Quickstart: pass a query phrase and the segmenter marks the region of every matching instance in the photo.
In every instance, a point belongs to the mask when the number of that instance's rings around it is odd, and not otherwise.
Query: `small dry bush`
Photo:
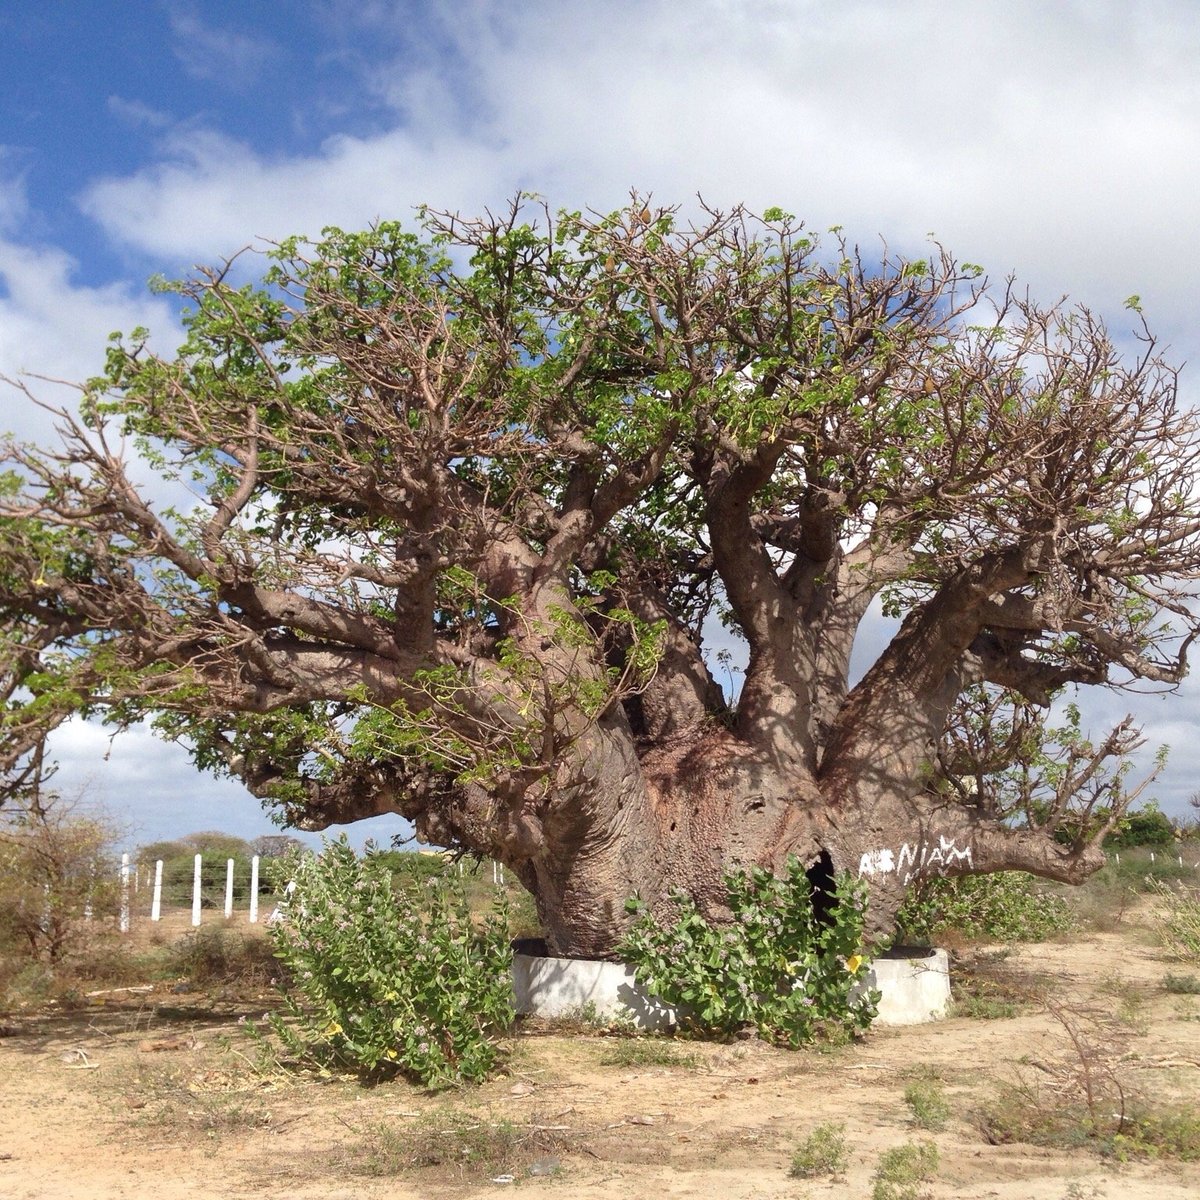
[[[165,977],[182,979],[197,985],[220,983],[266,986],[282,974],[282,968],[275,958],[271,943],[262,931],[248,932],[219,925],[197,927],[157,953],[159,973]]]
[[[176,1064],[138,1062],[111,1084],[120,1095],[126,1106],[137,1113],[136,1124],[162,1134],[183,1138],[201,1135],[207,1140],[217,1141],[228,1135],[243,1135],[250,1130],[270,1126],[272,1115],[254,1075],[241,1069],[224,1072],[214,1069],[198,1070]]]
[[[1093,1008],[1050,1000],[1046,1009],[1062,1029],[1062,1052],[1052,1059],[1024,1062],[1014,1081],[1004,1085],[980,1113],[980,1129],[991,1144],[1023,1143],[1071,1149],[1088,1147],[1123,1160],[1136,1157],[1171,1157],[1189,1161],[1200,1158],[1200,1115],[1188,1107],[1149,1103],[1136,1089],[1126,1059],[1133,1032],[1126,1017]]]
[[[119,893],[113,844],[117,831],[103,815],[81,803],[50,793],[0,811],[0,1010],[35,1005],[67,997],[81,988],[99,982],[123,982],[130,972],[129,957],[119,944],[116,926]]]
[[[1007,950],[991,950],[965,954],[955,962],[954,1015],[986,1020],[1013,1018],[1031,1005],[1042,1005],[1054,985],[1053,980],[1048,976],[1014,967],[1008,961],[1011,952]]]
[[[1195,974],[1177,975],[1168,971],[1163,980],[1163,987],[1169,994],[1200,995],[1200,977]]]
[[[1200,962],[1200,890],[1180,882],[1170,883],[1159,880],[1152,880],[1147,884],[1154,903],[1153,918],[1154,928],[1160,942],[1169,955],[1183,962]]]

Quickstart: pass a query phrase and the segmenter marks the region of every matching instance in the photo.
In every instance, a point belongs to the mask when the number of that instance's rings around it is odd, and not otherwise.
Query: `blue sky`
[[[258,239],[407,215],[421,202],[472,212],[502,204],[518,187],[541,191],[553,205],[614,206],[633,186],[666,200],[783,205],[818,228],[839,222],[857,238],[919,255],[931,231],[959,255],[1002,277],[1012,270],[1043,299],[1069,293],[1125,330],[1124,298],[1138,292],[1150,323],[1178,361],[1200,359],[1200,305],[1194,279],[1200,259],[1200,25],[1194,0],[967,0],[951,5],[931,0],[637,0],[459,0],[455,3],[317,0],[131,4],[93,1],[0,6],[0,371],[79,379],[97,368],[108,331],[147,323],[166,347],[176,334],[171,308],[144,288],[147,277],[217,260]],[[238,787],[197,778],[178,753],[137,732],[109,748],[104,733],[76,726],[55,739],[64,788],[83,785],[131,827],[134,842],[215,826],[252,836],[270,826]],[[1097,697],[1085,706],[1097,726],[1134,708],[1152,744],[1172,744],[1172,763],[1156,794],[1176,813],[1200,783],[1200,691],[1189,683],[1178,697]],[[8,389],[0,389],[0,428],[45,438],[49,421]],[[1185,397],[1198,399],[1195,367],[1184,375]],[[42,383],[47,399],[68,395]]]

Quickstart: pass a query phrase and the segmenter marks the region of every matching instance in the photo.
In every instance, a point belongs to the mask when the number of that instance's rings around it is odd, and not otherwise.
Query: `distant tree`
[[[111,821],[78,799],[72,801],[50,791],[24,807],[9,805],[0,812],[0,945],[54,964],[66,958],[86,937],[93,938],[115,917],[119,901],[118,863],[114,849],[117,832]]]
[[[230,773],[304,829],[396,811],[414,821],[419,838],[502,860],[535,895],[551,947],[566,954],[611,955],[622,933],[629,894],[660,905],[677,886],[720,919],[727,867],[803,860],[817,882],[847,870],[867,883],[874,929],[884,931],[908,888],[922,876],[1016,869],[1077,882],[1103,863],[1101,843],[1131,799],[1123,764],[1140,740],[1130,721],[1092,742],[1076,723],[1047,728],[1043,714],[1065,686],[1179,682],[1193,634],[1200,545],[1198,423],[1139,316],[1140,349],[1126,358],[1087,309],[1040,305],[934,246],[926,260],[866,256],[836,233],[823,244],[784,212],[706,211],[694,224],[638,198],[606,217],[513,208],[478,220],[428,212],[417,234],[393,224],[273,248],[263,286],[239,285],[229,264],[174,286],[190,302],[185,343],[174,357],[151,352],[142,330],[112,343],[103,376],[84,385],[80,418],[63,411],[58,449],[8,445],[0,485],[0,671],[5,681],[0,769],[12,769],[47,728],[80,712],[125,725],[150,716],[206,769]],[[121,439],[206,498],[178,512],[150,502],[122,454]],[[749,645],[740,695],[723,696],[704,650],[725,623]],[[901,623],[874,665],[852,684],[851,650],[874,601]]]
[[[179,840],[161,840],[139,846],[134,854],[138,861],[152,863],[158,860],[166,860],[183,857],[190,853],[194,856],[196,852]]]
[[[1115,848],[1138,847],[1165,848],[1174,846],[1176,839],[1176,826],[1158,807],[1154,802],[1149,802],[1134,810],[1126,813],[1119,827],[1108,839],[1110,845]]]
[[[276,858],[284,856],[293,850],[299,850],[303,848],[303,843],[298,839],[290,835],[282,834],[270,834],[257,837],[251,841],[250,846],[252,853],[264,858]]]
[[[211,907],[223,905],[228,859],[234,859],[234,898],[240,901],[249,893],[251,846],[245,839],[218,831],[203,831],[185,835],[175,840],[150,843],[138,849],[137,860],[149,863],[162,859],[164,896],[168,903],[180,905],[190,903],[194,884],[195,855],[202,855],[201,872],[202,904]]]

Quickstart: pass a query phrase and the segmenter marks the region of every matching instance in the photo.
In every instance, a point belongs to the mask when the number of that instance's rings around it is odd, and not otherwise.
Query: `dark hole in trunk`
[[[835,895],[835,874],[831,857],[826,851],[821,851],[816,859],[806,867],[806,872],[812,888],[812,906],[815,919],[821,925],[826,926],[831,923],[836,900]]]

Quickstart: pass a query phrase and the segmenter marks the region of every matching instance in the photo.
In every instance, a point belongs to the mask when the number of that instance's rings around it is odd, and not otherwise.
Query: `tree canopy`
[[[163,734],[186,741],[200,767],[234,773],[304,827],[400,810],[431,840],[486,851],[511,863],[551,910],[563,910],[566,873],[594,854],[616,890],[678,882],[703,843],[760,863],[791,849],[853,869],[888,845],[942,838],[955,869],[1018,866],[1071,877],[1126,801],[1121,772],[1106,768],[1138,742],[1129,722],[1093,745],[1070,716],[1048,746],[1038,715],[1066,685],[1176,684],[1185,672],[1200,542],[1197,426],[1134,303],[1136,352],[1122,356],[1100,318],[1082,307],[1041,304],[933,244],[924,260],[858,250],[836,230],[819,237],[783,211],[703,210],[695,221],[637,197],[613,214],[557,213],[526,199],[482,219],[424,210],[414,232],[392,223],[268,247],[260,283],[246,283],[246,255],[169,286],[187,300],[186,341],[173,356],[153,353],[142,330],[112,340],[103,374],[82,386],[79,413],[61,411],[59,448],[7,444],[0,484],[0,658],[5,700],[1,765],[16,769],[47,728],[79,712],[122,724],[152,717]],[[874,600],[903,621],[876,663],[852,685],[849,655]],[[739,695],[723,696],[707,646],[723,623],[746,641],[750,655]],[[162,477],[193,489],[195,502],[165,507],[135,481],[129,444]],[[712,891],[720,862],[686,882]]]

